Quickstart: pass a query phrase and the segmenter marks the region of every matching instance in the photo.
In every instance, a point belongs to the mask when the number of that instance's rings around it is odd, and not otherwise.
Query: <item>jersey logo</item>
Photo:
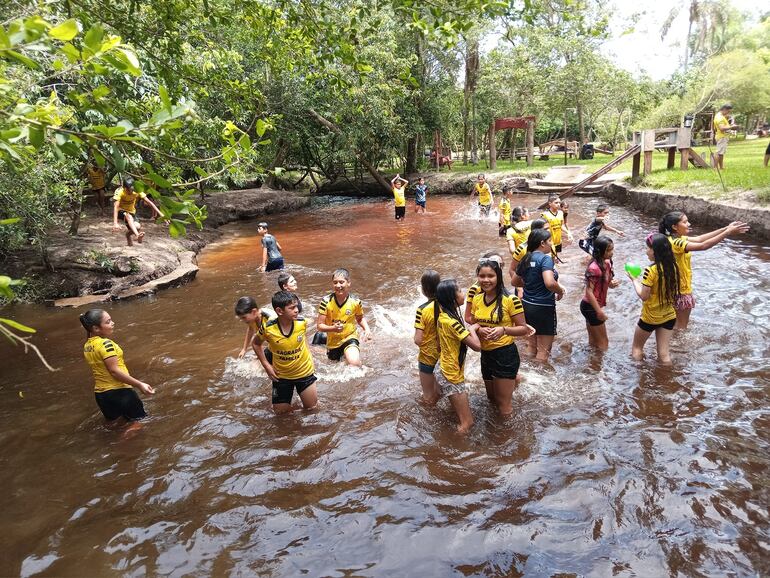
[[[303,341],[304,335],[301,334],[297,336],[297,342],[301,343]]]
[[[352,312],[350,308],[346,309],[345,314],[347,315],[351,315]]]

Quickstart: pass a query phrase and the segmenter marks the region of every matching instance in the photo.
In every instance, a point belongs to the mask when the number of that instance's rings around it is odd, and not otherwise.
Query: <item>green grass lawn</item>
[[[725,169],[721,174],[727,193],[723,190],[719,173],[714,169],[697,169],[692,166],[686,171],[679,171],[679,156],[677,155],[675,169],[666,170],[667,152],[656,152],[653,158],[653,170],[641,185],[650,188],[714,199],[731,199],[744,192],[751,191],[756,195],[757,200],[763,204],[770,203],[770,169],[763,166],[764,152],[768,144],[768,138],[750,140],[737,140],[730,143],[725,159]],[[514,171],[518,173],[545,172],[550,167],[564,164],[563,155],[556,154],[545,161],[535,160],[533,167],[527,167],[525,161],[500,160],[497,164],[497,171]],[[586,172],[595,171],[613,158],[603,154],[597,154],[594,159],[588,160],[567,159],[567,164],[586,166]],[[477,173],[485,170],[485,160],[476,165],[462,165],[462,162],[453,162],[453,172]],[[613,170],[614,173],[631,173],[631,158]],[[698,147],[694,150],[709,163],[709,147]]]

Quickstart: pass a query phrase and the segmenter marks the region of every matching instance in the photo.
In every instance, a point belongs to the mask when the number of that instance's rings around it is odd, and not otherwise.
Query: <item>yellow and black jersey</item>
[[[489,184],[485,182],[484,184],[475,183],[475,190],[478,195],[478,203],[482,205],[490,205],[492,201],[492,193]]]
[[[658,270],[656,265],[652,264],[644,269],[641,278],[641,284],[650,288],[650,296],[647,300],[643,302],[641,317],[642,321],[652,325],[658,325],[670,320],[676,318],[676,312],[672,303],[662,303],[658,290]]]
[[[676,263],[678,268],[679,280],[680,280],[679,289],[680,294],[687,295],[692,294],[692,280],[691,253],[687,250],[688,242],[688,237],[668,237],[671,244]]]
[[[423,331],[423,338],[419,348],[419,352],[418,361],[427,365],[435,365],[438,358],[438,345],[435,320],[434,318],[435,312],[434,307],[436,303],[432,300],[418,306],[416,310],[414,328]]]
[[[462,340],[470,334],[466,327],[460,322],[442,311],[439,315],[437,329],[440,346],[440,361],[441,371],[446,379],[451,383],[458,384],[464,382],[464,365],[466,349],[462,344]]]
[[[564,213],[560,210],[555,214],[549,210],[545,210],[541,215],[549,224],[551,235],[551,240],[554,247],[562,243],[562,229],[564,221]]]
[[[136,213],[136,204],[137,200],[146,198],[146,193],[133,191],[129,193],[125,191],[123,187],[117,187],[113,196],[113,200],[119,202],[119,209],[131,214]]]
[[[307,321],[301,316],[292,322],[292,326],[288,334],[284,334],[277,318],[268,321],[261,327],[257,338],[259,342],[267,342],[269,348],[273,355],[272,364],[277,376],[281,379],[300,379],[314,374],[314,365],[312,357],[306,342]]]
[[[513,241],[516,249],[526,243],[531,230],[531,221],[521,221],[516,223],[506,231],[506,239],[509,241]],[[516,255],[515,250],[511,255]]]
[[[500,221],[503,226],[511,226],[511,216],[512,210],[510,202],[506,197],[503,197],[500,202],[499,205]]]
[[[104,362],[107,358],[117,357],[119,369],[128,374],[129,373],[124,362],[122,349],[113,341],[103,337],[95,336],[88,339],[84,346],[84,356],[92,371],[95,381],[94,392],[99,393],[111,390],[126,388],[131,388],[131,385],[116,380],[109,372]]]
[[[254,321],[248,323],[249,328],[255,333],[255,335],[259,333],[260,329],[269,321],[271,317],[264,309],[260,309],[260,318]]]
[[[397,187],[392,187],[392,191],[394,196],[395,204],[396,207],[404,207],[406,203],[405,198],[405,187],[403,186],[399,188]]]
[[[97,191],[105,188],[105,174],[103,170],[99,167],[89,166],[87,172],[88,179],[91,189]]]
[[[348,339],[354,338],[358,339],[357,324],[357,317],[363,316],[363,309],[362,302],[357,298],[352,295],[348,295],[347,299],[342,303],[338,303],[334,293],[332,293],[324,297],[319,307],[319,315],[325,315],[327,325],[333,325],[337,320],[342,321],[344,327],[342,332],[337,332],[329,331],[327,334],[327,349],[335,349]]]
[[[466,309],[470,309],[472,312],[472,306],[474,298],[481,290],[480,286],[479,286],[478,282],[474,282],[470,287],[467,292],[466,296],[465,305]]]
[[[473,315],[474,321],[483,327],[511,327],[515,326],[514,317],[524,312],[522,303],[518,297],[509,295],[504,295],[501,302],[502,318],[498,321],[499,312],[496,299],[493,299],[491,303],[487,303],[486,296],[483,292],[479,292],[474,298],[473,303]],[[481,350],[487,351],[499,348],[513,343],[515,338],[509,335],[503,335],[498,339],[489,341],[481,340]]]
[[[522,260],[525,255],[527,251],[527,246],[526,242],[518,245],[516,249],[512,254],[512,260],[518,262]],[[557,258],[557,254],[554,248],[556,246],[552,246],[551,255],[555,263]]]

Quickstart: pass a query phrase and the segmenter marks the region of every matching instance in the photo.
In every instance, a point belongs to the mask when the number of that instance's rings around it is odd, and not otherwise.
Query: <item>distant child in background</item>
[[[530,231],[532,222],[530,218],[529,210],[525,207],[517,206],[512,209],[511,220],[511,226],[506,233],[506,239],[508,243],[509,250],[512,256],[514,255],[518,246],[525,243]]]
[[[414,337],[414,343],[419,347],[418,368],[423,400],[426,404],[435,405],[440,398],[440,392],[434,374],[434,370],[439,356],[435,317],[435,300],[436,290],[440,280],[440,274],[433,270],[426,270],[421,277],[422,294],[429,300],[417,307],[414,326],[415,330]]]
[[[478,195],[479,217],[479,221],[488,216],[490,212],[493,201],[493,195],[490,187],[485,178],[485,174],[479,174],[477,182],[474,186],[470,195],[471,200],[476,195]]]
[[[119,230],[118,219],[123,220],[127,229],[126,236],[128,246],[133,246],[132,237],[136,237],[138,243],[142,243],[145,233],[141,230],[141,224],[136,214],[136,204],[139,199],[143,199],[152,209],[156,217],[162,216],[158,208],[147,196],[144,192],[136,192],[134,189],[134,179],[128,175],[122,181],[122,186],[117,188],[113,196],[114,203],[113,220],[113,230]]]
[[[102,216],[104,215],[105,205],[105,198],[106,176],[104,170],[94,162],[90,162],[87,167],[87,177],[91,191],[95,193],[97,197],[97,202]]]
[[[112,421],[121,418],[130,421],[142,419],[147,415],[143,405],[134,388],[139,389],[144,395],[152,395],[156,392],[152,386],[133,377],[129,373],[124,361],[122,349],[110,338],[113,334],[114,322],[108,313],[101,309],[91,309],[78,317],[87,334],[87,340],[84,346],[84,356],[92,371],[95,383],[94,388],[96,403],[106,419]]]
[[[502,197],[499,206],[499,236],[505,236],[507,232],[511,227],[512,208],[511,203],[513,192],[513,188],[509,185],[504,185],[502,189]]]
[[[608,338],[605,322],[608,317],[604,310],[608,289],[617,287],[619,283],[614,277],[612,262],[614,247],[613,241],[608,236],[600,235],[594,239],[592,246],[593,252],[592,258],[585,272],[585,288],[584,295],[580,303],[580,310],[585,319],[589,345],[603,351],[608,350]]]
[[[516,270],[520,261],[523,259],[527,252],[527,245],[529,234],[533,231],[541,229],[549,230],[548,222],[544,219],[535,219],[529,222],[529,226],[527,230],[527,236],[523,242],[519,242],[512,254],[512,260],[509,272],[512,280]],[[551,256],[554,261],[556,260],[556,254],[552,248]]]
[[[677,320],[674,329],[679,330],[687,329],[691,312],[695,305],[695,300],[692,293],[692,281],[691,252],[707,250],[729,236],[747,232],[750,226],[737,220],[726,226],[695,237],[688,237],[691,230],[691,226],[687,217],[683,212],[675,211],[665,215],[659,225],[659,233],[666,235],[670,241],[679,272],[679,294],[674,305]]]
[[[477,279],[469,288],[466,295],[464,317],[466,324],[470,325],[473,323],[472,319],[473,305],[474,299],[477,294],[481,292],[481,288]],[[504,269],[504,259],[500,252],[496,251],[490,251],[485,253],[479,258],[478,263],[490,260],[494,260],[500,265],[501,269]]]
[[[627,274],[632,281],[636,292],[643,303],[641,315],[633,336],[632,357],[636,360],[642,360],[644,346],[651,334],[655,332],[658,360],[664,364],[670,364],[669,347],[676,319],[676,313],[674,306],[679,296],[680,276],[671,244],[665,235],[654,232],[646,238],[647,255],[652,264],[645,268],[640,279]]]
[[[357,367],[362,365],[360,357],[360,345],[357,325],[361,327],[363,333],[362,338],[366,341],[370,339],[370,329],[364,316],[362,302],[350,294],[350,275],[347,269],[341,268],[334,271],[333,276],[333,292],[324,297],[319,307],[317,322],[317,329],[327,333],[327,357],[333,361],[339,361],[343,356],[349,365]]]
[[[238,299],[235,306],[235,313],[237,318],[247,325],[247,329],[243,345],[238,355],[239,359],[243,358],[263,324],[269,319],[269,315],[258,307],[255,299],[249,296],[245,296]]]
[[[274,236],[268,233],[268,224],[265,222],[259,222],[257,230],[258,234],[262,237],[261,241],[262,249],[262,263],[257,270],[261,270],[265,272],[269,272],[275,270],[279,270],[284,268],[284,259],[281,252],[282,248]]]
[[[284,291],[296,294],[298,287],[297,281],[294,276],[288,273],[280,273],[277,279],[277,283],[280,291]],[[297,302],[299,314],[302,314],[302,310],[303,310],[301,301],[297,295]]]
[[[607,204],[601,203],[596,208],[596,216],[586,228],[586,238],[578,240],[578,244],[581,249],[590,255],[593,255],[593,246],[594,242],[603,229],[617,234],[624,238],[626,234],[622,231],[613,227],[605,222],[609,214],[609,208]]]
[[[314,363],[306,341],[307,321],[299,316],[298,299],[292,292],[280,291],[272,296],[272,305],[277,317],[262,325],[253,345],[255,353],[272,383],[272,406],[275,413],[280,414],[292,411],[292,399],[295,388],[304,408],[308,410],[314,408],[318,401],[315,383],[317,379],[314,373]],[[272,354],[270,361],[266,357],[261,346],[264,341]]]
[[[557,256],[562,250],[562,231],[566,232],[569,240],[572,241],[572,234],[566,225],[563,211],[561,209],[561,201],[557,195],[551,195],[548,199],[548,207],[541,215],[548,223],[552,238],[552,245]]]
[[[398,221],[404,219],[406,210],[405,192],[408,181],[402,178],[397,174],[391,181],[393,196],[394,194],[395,208],[395,219]]]
[[[435,366],[434,373],[441,397],[448,396],[451,404],[459,419],[458,433],[467,433],[474,422],[469,403],[469,389],[464,380],[464,366],[467,347],[479,352],[481,346],[476,333],[477,326],[473,325],[466,328],[460,315],[459,308],[463,301],[463,294],[454,279],[441,280],[437,287],[434,312],[439,345],[439,359]]]
[[[569,206],[569,205],[566,201],[562,201],[561,204],[561,208],[563,213],[564,219],[564,224],[565,228],[568,224]]]
[[[419,213],[424,214],[426,210],[426,202],[428,187],[425,183],[424,178],[420,177],[417,184],[415,186],[415,213]]]

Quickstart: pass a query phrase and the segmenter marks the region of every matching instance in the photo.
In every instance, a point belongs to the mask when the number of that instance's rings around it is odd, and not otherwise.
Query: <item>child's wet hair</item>
[[[531,230],[527,240],[527,251],[518,264],[516,270],[516,274],[520,277],[524,277],[529,266],[532,257],[532,253],[540,247],[542,243],[551,238],[551,233],[548,229],[540,228]]]
[[[347,269],[343,268],[338,268],[333,272],[332,279],[333,279],[339,276],[343,277],[346,281],[350,281],[350,273]]]
[[[520,222],[523,218],[524,213],[525,215],[525,208],[521,206],[517,206],[512,209],[511,219],[515,222]]]
[[[279,275],[277,279],[277,283],[280,291],[286,290],[286,286],[288,282],[292,277],[292,275],[284,272]]]
[[[549,205],[551,203],[559,200],[559,195],[552,194],[548,196],[548,201]]]
[[[435,298],[437,286],[441,280],[440,275],[437,271],[429,269],[424,271],[420,281],[421,283],[421,289],[424,296],[430,299]]]
[[[101,325],[103,316],[106,312],[105,310],[95,308],[87,311],[79,316],[79,319],[82,325],[89,335],[93,327]]]
[[[259,222],[257,226],[258,229],[261,228],[268,230],[268,223],[266,222]]]
[[[259,309],[255,299],[250,296],[245,296],[238,299],[235,306],[235,314],[238,316],[244,315],[255,309]]]
[[[600,203],[596,208],[596,214],[602,213],[603,212],[609,209],[609,206],[605,203]]]
[[[279,308],[284,309],[292,303],[299,303],[298,297],[294,293],[287,291],[278,291],[272,296],[271,303],[274,310],[276,310]]]
[[[511,185],[505,184],[507,185],[503,185],[502,189],[502,193],[512,192],[513,188]]]
[[[673,226],[677,224],[685,217],[685,213],[680,211],[674,211],[666,214],[661,220],[659,224],[659,233],[670,236],[675,234]]]
[[[543,219],[539,218],[532,221],[530,226],[531,230],[535,230],[542,229],[546,226],[547,223],[545,219]]]

